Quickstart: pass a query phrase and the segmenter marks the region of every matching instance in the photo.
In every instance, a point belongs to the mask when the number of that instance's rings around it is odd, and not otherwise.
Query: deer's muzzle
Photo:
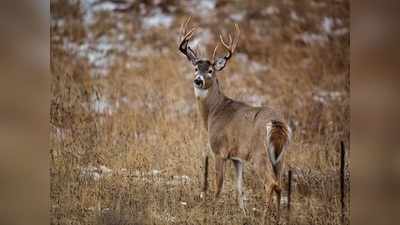
[[[203,78],[200,76],[196,76],[196,77],[193,82],[196,87],[199,88],[204,88],[205,84],[204,78]]]

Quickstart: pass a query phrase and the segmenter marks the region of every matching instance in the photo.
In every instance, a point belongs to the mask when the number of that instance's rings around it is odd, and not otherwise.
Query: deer
[[[243,168],[245,162],[250,162],[258,178],[264,184],[265,196],[265,204],[269,209],[274,193],[277,197],[277,209],[279,214],[282,186],[282,175],[284,168],[284,154],[291,139],[292,131],[285,121],[281,113],[267,106],[259,107],[254,107],[242,102],[234,100],[224,95],[220,87],[217,73],[223,70],[235,52],[239,42],[240,30],[238,24],[235,24],[236,35],[233,40],[229,33],[229,41],[225,42],[221,32],[219,36],[220,41],[226,52],[223,56],[216,57],[219,42],[215,47],[211,58],[200,58],[197,52],[188,45],[193,37],[197,27],[187,29],[190,17],[182,24],[180,32],[179,51],[184,54],[194,69],[193,87],[199,113],[204,127],[208,135],[208,145],[215,157],[216,185],[215,198],[218,199],[222,190],[226,163],[230,159],[234,164],[239,207],[246,213],[246,208],[244,202],[245,196],[243,188]],[[208,153],[205,157],[205,167],[203,193],[208,190]]]

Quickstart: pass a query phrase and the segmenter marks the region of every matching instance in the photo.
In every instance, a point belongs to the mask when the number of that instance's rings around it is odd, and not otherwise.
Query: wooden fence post
[[[291,190],[292,176],[292,172],[289,168],[288,173],[288,201],[287,205],[288,211],[290,211],[291,205]]]
[[[205,159],[205,163],[204,176],[204,183],[203,190],[204,194],[207,192],[208,188],[208,169],[209,159],[208,154]]]
[[[287,195],[287,223],[290,224],[291,205],[291,201],[292,183],[291,185],[292,181],[292,172],[290,168],[288,171],[288,183],[287,192],[288,190]]]
[[[346,212],[345,205],[345,148],[344,143],[345,142],[341,141],[341,154],[340,173],[340,180],[341,198],[341,220],[342,224],[345,224],[345,210]]]

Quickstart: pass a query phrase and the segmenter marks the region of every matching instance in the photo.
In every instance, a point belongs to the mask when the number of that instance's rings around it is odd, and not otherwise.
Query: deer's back
[[[225,158],[239,158],[244,160],[248,160],[258,153],[255,151],[260,150],[261,154],[265,154],[264,146],[266,134],[266,126],[268,121],[274,120],[283,121],[283,120],[279,113],[268,107],[253,107],[241,102],[231,100],[230,102],[218,110],[219,113],[211,114],[208,121],[209,139],[210,145],[215,154],[219,155]]]

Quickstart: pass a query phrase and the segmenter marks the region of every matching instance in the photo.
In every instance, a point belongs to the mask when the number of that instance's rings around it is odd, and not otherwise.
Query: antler
[[[217,50],[219,46],[219,43],[217,43],[215,48],[214,49],[212,57],[213,61],[215,61],[215,57]]]
[[[189,24],[191,17],[190,17],[182,24],[180,32],[181,38],[179,46],[179,50],[194,64],[198,58],[196,52],[192,50],[188,44],[191,39],[193,36],[194,31],[198,28],[195,27],[193,28],[187,32],[187,25]]]
[[[222,35],[220,33],[220,39],[221,43],[228,52],[227,55],[224,56],[225,60],[229,60],[233,54],[234,53],[239,41],[240,34],[240,30],[238,24],[235,24],[236,36],[236,37],[233,41],[231,36],[229,33],[229,44],[226,44],[224,40],[223,39]],[[215,53],[218,46],[218,43],[214,50],[213,59],[215,62]]]

